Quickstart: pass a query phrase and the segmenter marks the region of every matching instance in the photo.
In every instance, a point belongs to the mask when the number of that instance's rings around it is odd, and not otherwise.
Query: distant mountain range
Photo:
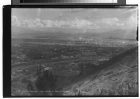
[[[92,31],[91,33],[91,31],[83,32],[77,32],[75,28],[75,30],[73,29],[69,30],[71,29],[67,29],[53,28],[47,29],[47,31],[41,30],[37,30],[26,28],[17,27],[13,26],[12,29],[12,38],[43,38],[60,39],[77,40],[81,38],[88,39],[86,40],[96,38],[115,39],[121,39],[132,40],[136,40],[136,36],[137,36],[135,31],[131,31],[127,32],[123,30],[117,30],[105,32],[96,32]]]

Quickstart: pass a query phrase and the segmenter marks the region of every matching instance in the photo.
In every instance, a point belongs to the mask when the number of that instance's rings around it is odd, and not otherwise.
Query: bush
[[[54,74],[50,71],[49,70],[42,72],[37,79],[35,84],[39,93],[39,95],[51,96],[49,95],[54,96],[58,96],[63,95],[63,94],[62,90],[58,89],[57,88],[57,77],[53,75]]]
[[[95,92],[100,96],[110,95],[113,96],[138,96],[138,87],[136,83],[132,82],[131,83],[129,82],[125,82],[121,84],[120,85],[113,89],[107,89],[109,90],[105,89],[100,89],[100,92],[98,89],[98,92]]]

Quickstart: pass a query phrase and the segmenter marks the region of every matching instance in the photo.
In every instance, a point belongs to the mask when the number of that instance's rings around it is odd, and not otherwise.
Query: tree
[[[45,71],[40,75],[39,76],[37,80],[36,81],[36,86],[38,90],[39,91],[43,91],[43,94],[46,95],[53,95],[54,91],[55,93],[56,87],[56,77],[52,74],[53,73],[48,70],[47,70]]]

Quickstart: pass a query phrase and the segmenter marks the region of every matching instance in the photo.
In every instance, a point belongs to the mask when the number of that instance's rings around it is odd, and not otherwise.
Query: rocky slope
[[[130,50],[129,50],[124,53],[113,58],[109,61],[105,63],[102,64],[100,70],[87,77],[64,89],[65,91],[64,95],[73,96],[111,96],[138,96],[138,52],[138,48],[134,48]]]

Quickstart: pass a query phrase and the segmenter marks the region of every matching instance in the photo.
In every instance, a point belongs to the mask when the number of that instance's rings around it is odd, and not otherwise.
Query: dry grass
[[[110,89],[97,89],[95,93],[93,93],[93,96],[138,96],[138,84],[134,82],[133,83],[131,82],[125,82],[121,84],[114,88]],[[87,95],[83,94],[80,90],[79,92],[75,93],[75,96],[85,96]]]

